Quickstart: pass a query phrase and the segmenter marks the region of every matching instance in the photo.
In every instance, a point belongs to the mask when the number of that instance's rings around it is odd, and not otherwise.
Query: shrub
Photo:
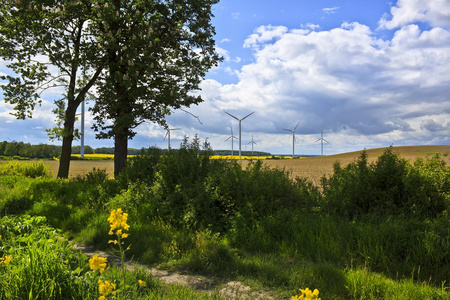
[[[5,176],[3,175],[8,175],[23,176],[32,178],[43,177],[50,177],[51,175],[50,171],[48,166],[43,164],[43,162],[20,162],[15,161],[1,164],[0,165],[0,175]]]
[[[356,161],[343,168],[339,163],[335,163],[333,176],[322,178],[323,197],[321,203],[322,209],[328,213],[341,215],[351,219],[366,214],[375,214],[381,216],[389,216],[393,215],[422,218],[433,217],[446,209],[446,200],[448,204],[449,183],[449,167],[437,162],[425,162],[421,160],[413,166],[404,159],[400,158],[398,154],[393,152],[392,148],[388,148],[378,159],[375,163],[369,164],[365,150]],[[433,183],[434,179],[441,184]]]

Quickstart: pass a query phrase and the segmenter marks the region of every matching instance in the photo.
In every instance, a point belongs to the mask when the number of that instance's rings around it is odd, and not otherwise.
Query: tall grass
[[[216,283],[220,286],[221,280],[240,280],[257,289],[270,290],[281,299],[297,293],[299,287],[318,288],[323,299],[449,299],[450,260],[448,252],[450,248],[449,209],[450,169],[437,155],[412,164],[402,159],[390,149],[375,162],[369,164],[364,154],[348,166],[342,167],[336,163],[333,176],[323,178],[321,190],[302,177],[292,180],[289,174],[283,170],[266,168],[259,162],[254,162],[244,169],[235,161],[213,160],[207,155],[198,155],[196,150],[187,148],[163,155],[154,151],[142,156],[135,156],[119,178],[111,179],[98,169],[85,176],[69,180],[61,180],[44,177],[31,179],[20,175],[5,175],[0,177],[0,211],[3,215],[24,214],[44,215],[52,226],[62,229],[66,235],[105,250],[110,250],[107,219],[111,210],[121,208],[129,214],[130,230],[127,242],[133,246],[126,253],[128,257],[146,264],[158,264],[168,268],[205,274],[218,278]],[[167,288],[155,284],[145,297],[192,296],[190,289]],[[80,288],[89,290],[95,288],[90,286]],[[37,254],[27,253],[23,257]]]

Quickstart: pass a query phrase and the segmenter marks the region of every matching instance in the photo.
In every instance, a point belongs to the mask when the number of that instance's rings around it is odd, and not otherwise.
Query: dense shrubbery
[[[334,174],[328,178],[322,178],[323,196],[321,203],[323,211],[347,217],[352,219],[362,215],[374,214],[384,218],[391,216],[401,216],[420,219],[433,218],[449,208],[450,202],[450,170],[440,158],[438,154],[427,160],[419,159],[413,165],[393,152],[392,148],[388,148],[378,159],[375,163],[368,164],[367,155],[364,151],[358,160],[342,168],[338,162],[334,164]]]
[[[441,299],[447,296],[448,283],[444,283],[440,291],[426,285],[414,285],[425,282],[438,287],[450,277],[449,191],[450,187],[450,169],[438,155],[411,164],[389,149],[373,163],[369,164],[365,153],[345,168],[336,163],[333,176],[322,179],[321,190],[305,179],[292,179],[286,171],[263,167],[261,162],[253,162],[244,170],[237,161],[212,160],[207,153],[198,154],[198,150],[188,145],[178,151],[171,151],[163,155],[156,149],[130,160],[128,166],[117,179],[108,179],[104,170],[94,170],[84,176],[69,180],[59,180],[45,177],[45,172],[37,171],[26,174],[43,174],[37,179],[22,176],[26,173],[15,171],[20,168],[0,169],[0,215],[27,213],[46,216],[50,224],[65,231],[68,236],[75,237],[100,248],[107,248],[108,229],[106,220],[109,210],[121,208],[129,214],[130,234],[127,240],[132,246],[127,254],[145,263],[175,262],[183,268],[233,278],[255,278],[267,288],[286,288],[295,293],[299,285],[317,287],[324,299],[371,298],[390,299],[394,290],[399,299],[422,298]],[[400,282],[394,289],[392,279]],[[40,170],[38,164],[30,169]]]

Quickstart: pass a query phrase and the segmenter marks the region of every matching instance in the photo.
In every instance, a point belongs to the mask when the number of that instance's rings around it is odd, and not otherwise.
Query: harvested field
[[[358,158],[363,150],[359,151],[321,157],[316,157],[297,159],[273,160],[264,160],[264,164],[271,168],[280,168],[290,172],[293,177],[306,177],[316,184],[320,183],[320,178],[325,175],[330,175],[333,171],[333,164],[338,161],[344,166]],[[395,151],[399,153],[402,157],[412,162],[418,157],[424,157],[439,152],[443,154],[450,153],[450,146],[401,146],[397,147],[393,147]],[[71,162],[70,175],[72,177],[85,174],[94,168],[101,169],[106,169],[107,173],[112,176],[114,168],[114,164],[112,160],[75,160]],[[366,150],[368,157],[371,162],[376,160],[384,152],[386,148],[375,148]],[[59,162],[55,161],[45,161],[45,163],[50,165],[52,173],[56,176],[58,168]],[[450,156],[445,156],[446,164],[450,164]],[[242,166],[245,167],[249,161],[242,161]]]

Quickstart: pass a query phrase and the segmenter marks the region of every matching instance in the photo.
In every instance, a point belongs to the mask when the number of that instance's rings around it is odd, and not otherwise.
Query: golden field
[[[337,160],[344,166],[356,159],[360,156],[362,151],[358,151],[320,157],[312,157],[296,159],[286,156],[285,159],[277,159],[271,160],[264,156],[263,164],[271,168],[280,168],[290,172],[292,177],[306,177],[318,185],[321,176],[333,174],[333,165]],[[450,146],[400,146],[398,147],[393,147],[394,151],[398,153],[404,158],[412,162],[418,157],[425,157],[433,154],[437,152],[442,153],[450,153]],[[71,161],[70,176],[73,176],[85,174],[94,168],[101,169],[105,169],[112,176],[114,168],[114,163],[112,159],[110,160],[77,160]],[[386,148],[378,148],[374,149],[366,149],[368,155],[369,161],[374,161],[384,152]],[[59,161],[45,161],[46,164],[49,164],[52,172],[56,177]],[[244,157],[241,163],[243,167],[247,166],[251,157]],[[445,157],[447,164],[450,164],[450,156]],[[220,158],[231,159],[231,157],[222,157]],[[235,155],[233,159],[238,158]],[[214,156],[213,158],[219,158]]]

